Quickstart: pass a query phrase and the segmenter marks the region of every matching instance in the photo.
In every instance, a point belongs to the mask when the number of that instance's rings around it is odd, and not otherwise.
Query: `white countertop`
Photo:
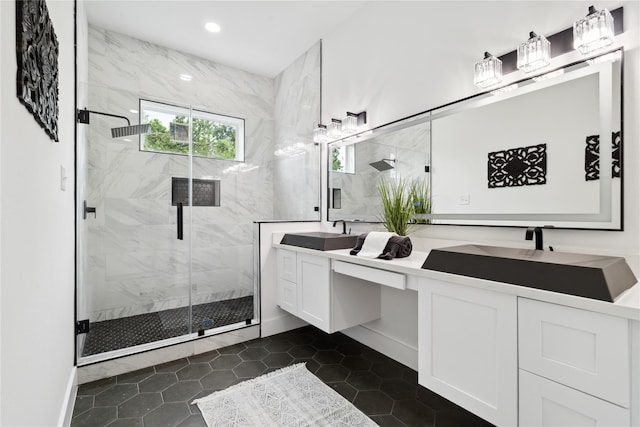
[[[273,247],[303,253],[319,256],[374,268],[453,283],[461,285],[484,289],[577,308],[631,319],[640,321],[640,284],[637,283],[618,297],[614,303],[587,298],[487,280],[453,274],[434,271],[420,268],[430,252],[413,251],[409,257],[388,260],[361,258],[350,254],[350,249],[323,251],[279,244],[284,233],[273,233]],[[434,240],[431,249],[462,244],[462,242],[454,242],[443,240]],[[408,289],[419,290],[419,285],[411,281]]]

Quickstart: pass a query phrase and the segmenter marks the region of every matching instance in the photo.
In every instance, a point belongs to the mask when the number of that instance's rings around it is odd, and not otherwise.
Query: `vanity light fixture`
[[[213,33],[218,33],[222,30],[221,29],[220,25],[214,22],[207,22],[205,25],[205,29],[210,32]]]
[[[560,76],[564,74],[564,69],[560,69],[547,73],[534,77],[533,76],[533,80],[537,82],[546,80]]]
[[[342,133],[345,135],[350,135],[356,133],[360,127],[366,124],[366,111],[358,113],[347,112],[345,117],[342,121]]]
[[[612,44],[614,40],[614,21],[612,16],[608,10],[604,9],[597,11],[594,6],[590,6],[588,15],[584,18],[579,20],[574,23],[573,28],[574,48],[584,55],[594,52]]]
[[[493,95],[498,95],[516,90],[519,87],[517,83],[513,83],[515,84],[508,85],[495,90],[492,90],[490,93]]]
[[[332,118],[331,120],[331,124],[329,126],[327,130],[327,136],[331,139],[338,139],[342,137],[342,122],[341,120]]]
[[[543,36],[531,31],[529,34],[529,39],[525,42],[519,45],[517,49],[517,68],[528,73],[545,67],[550,64],[550,42]]]
[[[498,84],[502,81],[502,61],[492,55],[488,52],[484,52],[484,59],[476,63],[474,67],[474,84],[479,87],[484,88]]]
[[[322,124],[318,124],[316,128],[314,129],[313,134],[313,141],[316,143],[322,143],[330,141],[327,135],[327,126]]]

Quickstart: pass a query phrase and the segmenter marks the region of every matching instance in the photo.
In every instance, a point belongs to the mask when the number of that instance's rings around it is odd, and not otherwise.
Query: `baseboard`
[[[261,326],[261,336],[266,337],[284,332],[306,326],[308,323],[297,317],[286,313],[285,315],[268,319],[262,319]]]
[[[77,367],[73,366],[66,389],[65,394],[66,399],[63,401],[59,418],[57,425],[59,427],[70,427],[77,393]]]
[[[341,331],[346,335],[391,358],[415,370],[418,368],[418,349],[414,346],[396,339],[388,335],[365,326],[360,325]]]

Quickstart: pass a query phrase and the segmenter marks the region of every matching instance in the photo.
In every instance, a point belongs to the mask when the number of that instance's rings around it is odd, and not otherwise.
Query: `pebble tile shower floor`
[[[188,333],[188,319],[189,315],[188,306],[179,308],[91,323],[83,349],[82,356],[87,356],[175,337],[184,335]],[[253,318],[253,296],[245,297],[202,304],[192,306],[194,331],[201,329],[209,329],[245,321]]]
[[[372,349],[340,333],[328,334],[310,326],[273,336],[254,340],[206,353],[79,386],[71,427],[171,427],[206,426],[197,406],[190,404],[193,400],[238,383],[288,365],[305,362],[308,369],[324,382],[350,401],[380,426],[484,427],[490,424],[418,384],[416,372]]]

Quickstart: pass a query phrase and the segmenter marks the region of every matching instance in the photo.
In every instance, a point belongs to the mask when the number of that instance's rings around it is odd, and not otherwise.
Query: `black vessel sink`
[[[312,249],[323,251],[343,249],[346,249],[355,247],[358,235],[343,234],[324,232],[309,232],[307,233],[285,234],[280,243],[287,245]]]
[[[421,268],[489,280],[612,302],[621,293],[635,284],[637,280],[623,257],[618,257],[521,249],[478,245],[463,245],[432,250]]]

